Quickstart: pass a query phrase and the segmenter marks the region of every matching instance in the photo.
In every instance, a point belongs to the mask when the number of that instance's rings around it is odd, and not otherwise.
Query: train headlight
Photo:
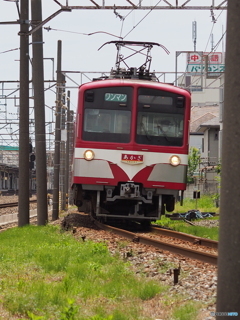
[[[179,156],[175,155],[171,156],[170,160],[170,164],[173,166],[178,166],[181,162],[181,160]]]
[[[94,159],[95,155],[93,151],[91,150],[86,150],[84,153],[84,159],[89,161]]]

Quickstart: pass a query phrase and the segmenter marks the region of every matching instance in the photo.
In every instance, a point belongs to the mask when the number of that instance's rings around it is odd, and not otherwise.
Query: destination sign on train
[[[105,93],[105,101],[121,102],[127,102],[127,94],[110,93]]]

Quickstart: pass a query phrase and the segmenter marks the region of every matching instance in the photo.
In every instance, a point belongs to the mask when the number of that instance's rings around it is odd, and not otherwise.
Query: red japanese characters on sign
[[[201,53],[195,52],[188,52],[187,57],[187,64],[200,64],[205,62],[206,58],[208,59],[208,64],[221,64],[223,63],[222,54],[221,52],[208,53],[206,52]],[[202,54],[203,56],[203,62],[202,59]]]
[[[143,163],[143,155],[139,155],[127,154],[122,154],[121,157],[121,161],[125,163],[134,165],[135,164],[139,164]]]

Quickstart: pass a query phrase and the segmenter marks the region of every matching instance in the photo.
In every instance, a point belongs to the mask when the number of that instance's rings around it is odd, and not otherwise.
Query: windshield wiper
[[[171,142],[171,140],[169,140],[169,138],[166,134],[162,128],[160,124],[157,125],[158,132],[160,128],[161,131],[163,136],[166,140],[167,142]]]
[[[141,122],[141,127],[143,130],[147,139],[150,141],[151,141],[151,140],[150,136],[149,136],[147,131],[143,122]]]

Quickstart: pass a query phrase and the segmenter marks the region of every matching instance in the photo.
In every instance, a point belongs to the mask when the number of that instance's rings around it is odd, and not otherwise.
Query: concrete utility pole
[[[69,164],[70,152],[69,154],[70,148],[69,149],[70,139],[70,91],[67,91],[67,139],[66,143],[65,164],[65,175],[64,192],[64,196],[65,204],[63,208],[66,210],[68,209],[69,189]]]
[[[28,0],[21,0],[20,7],[20,33],[19,31],[20,39],[20,110],[19,133],[19,214],[18,225],[23,226],[29,224],[29,36],[27,35],[29,28],[29,7]]]
[[[65,181],[66,161],[66,142],[67,138],[66,133],[66,105],[65,107],[66,99],[66,94],[65,90],[62,86],[60,90],[61,94],[61,110],[60,108],[61,116],[61,121],[60,128],[61,133],[60,152],[60,174],[59,178],[60,198],[60,206],[59,206],[61,210],[65,210],[66,203],[65,186]],[[66,80],[65,79],[65,75],[62,74],[62,76],[61,83],[65,85]]]
[[[34,98],[35,129],[35,139],[36,161],[36,174],[37,196],[38,201],[37,210],[37,215],[38,225],[45,225],[48,220],[47,188],[47,181],[46,158],[46,147],[45,124],[45,110],[44,87],[43,55],[43,45],[42,28],[40,28],[32,34],[33,60],[33,76]],[[42,20],[42,9],[41,0],[31,0],[32,16],[32,24],[35,26],[39,24]]]
[[[62,41],[58,40],[57,59],[57,91],[56,112],[55,134],[55,143],[54,164],[54,179],[53,200],[52,221],[59,219],[59,182],[60,162],[60,153],[61,131],[60,127],[61,123],[61,108],[62,98],[61,91],[62,93],[61,87],[62,83],[61,62]]]
[[[69,123],[68,121],[69,127],[69,133],[68,131],[69,137],[69,157],[71,165],[69,167],[69,204],[73,205],[73,191],[71,188],[72,178],[73,174],[72,169],[73,171],[72,158],[73,160],[74,145],[75,127],[73,122],[74,120],[74,111],[71,110],[70,112],[69,119]],[[70,101],[69,102],[70,104]]]
[[[225,313],[217,315],[217,319],[226,320],[230,318],[226,313],[238,312],[237,320],[240,316],[240,214],[239,210],[240,188],[240,167],[239,163],[240,155],[240,114],[239,110],[240,84],[240,63],[239,59],[240,53],[240,18],[240,4],[239,0],[228,0],[227,25],[226,58],[225,85],[225,90],[223,134],[222,166],[221,183],[220,220],[219,250],[218,267],[217,309],[217,312]]]

